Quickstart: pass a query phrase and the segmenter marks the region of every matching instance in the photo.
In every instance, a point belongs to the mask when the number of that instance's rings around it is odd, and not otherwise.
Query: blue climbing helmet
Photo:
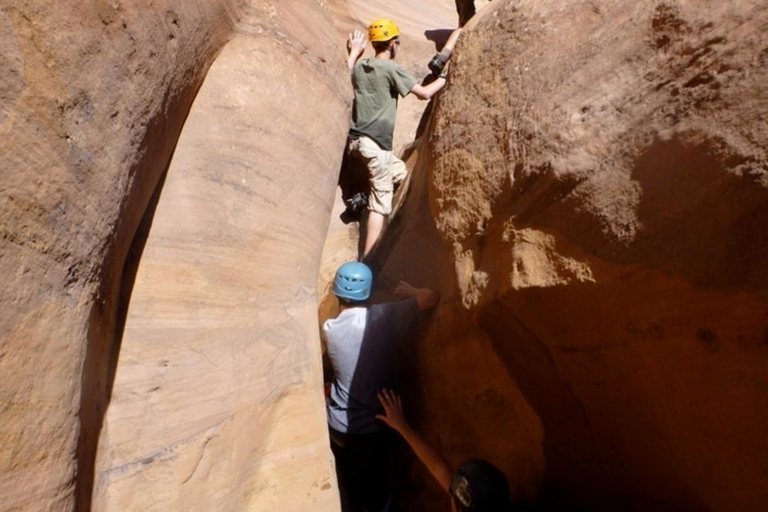
[[[359,262],[349,262],[340,266],[336,273],[333,286],[333,292],[337,297],[351,301],[365,301],[370,297],[372,284],[372,272],[368,266]]]

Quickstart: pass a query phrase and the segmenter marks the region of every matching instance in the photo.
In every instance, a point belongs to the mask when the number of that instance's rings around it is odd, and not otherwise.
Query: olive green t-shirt
[[[391,60],[370,58],[360,60],[352,69],[352,80],[355,93],[355,100],[350,137],[357,138],[363,135],[369,137],[385,150],[392,151],[392,145],[398,100],[399,96],[406,96],[417,82],[415,78],[398,64]]]

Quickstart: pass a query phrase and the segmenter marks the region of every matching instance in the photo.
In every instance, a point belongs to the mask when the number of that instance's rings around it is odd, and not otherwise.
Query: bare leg
[[[377,212],[368,210],[368,217],[366,225],[366,238],[363,257],[367,256],[370,251],[378,239],[382,231],[384,223],[385,216]]]

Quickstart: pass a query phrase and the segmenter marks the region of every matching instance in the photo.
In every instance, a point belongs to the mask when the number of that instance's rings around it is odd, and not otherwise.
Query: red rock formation
[[[766,8],[761,1],[561,2],[495,0],[464,34],[451,77],[420,148],[410,191],[378,254],[382,292],[402,278],[442,287],[443,301],[403,358],[408,414],[454,464],[470,456],[488,457],[506,470],[517,498],[547,504],[565,495],[571,508],[761,510],[768,508],[766,410],[768,172],[766,168]],[[345,132],[350,98],[339,40],[322,1],[159,0],[146,4],[41,1],[4,3],[0,12],[3,79],[0,83],[0,154],[4,156],[0,189],[0,274],[5,279],[0,313],[0,510],[240,510],[334,510],[337,504],[324,434],[314,307],[315,277]],[[403,54],[405,67],[416,70],[432,50],[421,31],[452,26],[453,2],[329,1],[343,32],[391,8],[417,52]],[[399,500],[417,510],[445,510],[448,500],[420,468],[403,477]],[[419,110],[414,107],[398,129],[400,148],[415,131]]]
[[[3,161],[0,201],[0,272],[4,279],[0,327],[0,414],[0,510],[205,510],[333,508],[337,506],[323,414],[314,294],[320,249],[326,228],[350,104],[341,42],[326,30],[333,23],[321,2],[225,1],[182,2],[162,0],[143,4],[116,2],[7,2],[0,12],[4,80],[0,89],[0,145]],[[177,148],[179,133],[206,72],[219,51],[221,56],[201,91]],[[163,193],[145,217],[148,204],[175,148]],[[150,256],[135,270],[141,250]],[[133,242],[143,216],[146,228]]]
[[[444,300],[406,360],[414,382],[408,392],[420,426],[456,463],[471,456],[486,456],[506,469],[518,498],[551,504],[561,497],[588,509],[765,510],[768,506],[768,437],[764,436],[768,417],[768,170],[766,125],[768,69],[765,2],[552,2],[494,2],[469,27],[457,49],[449,87],[439,99],[406,203],[390,229],[381,258],[380,288],[402,279],[441,285]],[[438,490],[433,488],[409,499],[420,510],[444,510]]]

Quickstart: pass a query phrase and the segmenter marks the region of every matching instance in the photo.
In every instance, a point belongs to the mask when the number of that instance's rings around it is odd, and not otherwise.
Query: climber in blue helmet
[[[340,302],[340,314],[323,323],[323,333],[333,373],[327,407],[330,435],[344,512],[366,510],[372,512],[384,510],[390,498],[390,431],[375,417],[384,411],[378,400],[377,391],[383,388],[392,388],[395,384],[395,359],[398,343],[406,340],[417,321],[420,312],[433,308],[439,302],[439,293],[427,288],[416,288],[401,280],[393,292],[404,300],[369,305],[373,283],[372,271],[364,263],[350,262],[339,267],[334,279],[333,292]]]
[[[473,459],[466,461],[454,472],[444,457],[421,437],[406,421],[400,397],[391,390],[383,388],[378,396],[386,414],[377,415],[377,419],[385,423],[401,435],[444,490],[451,496],[452,512],[510,512],[511,504],[509,483],[503,472],[490,462],[480,459]]]

